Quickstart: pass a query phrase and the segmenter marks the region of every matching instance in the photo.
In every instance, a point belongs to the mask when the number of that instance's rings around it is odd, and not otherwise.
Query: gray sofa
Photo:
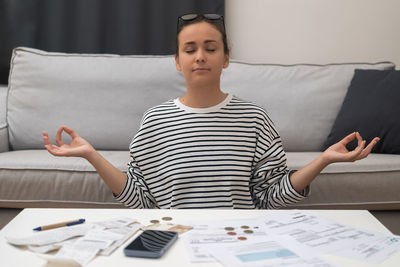
[[[55,158],[43,148],[42,131],[46,129],[53,140],[59,126],[64,124],[73,128],[122,171],[126,169],[129,158],[128,146],[140,123],[142,115],[148,108],[184,94],[185,89],[184,78],[176,71],[173,56],[126,56],[53,53],[22,47],[13,50],[8,88],[0,86],[0,207],[12,208],[41,207],[123,207],[113,199],[111,193],[94,170],[85,160],[78,158]],[[290,169],[298,169],[316,157],[329,133],[340,108],[355,69],[393,69],[395,64],[388,62],[370,64],[358,63],[319,65],[302,64],[292,65],[250,64],[231,60],[230,66],[222,74],[222,89],[244,99],[252,101],[266,108],[281,134]],[[400,209],[400,155],[372,154],[367,158],[354,163],[335,163],[326,168],[312,184],[310,197],[293,207],[302,208],[373,209],[377,210]]]

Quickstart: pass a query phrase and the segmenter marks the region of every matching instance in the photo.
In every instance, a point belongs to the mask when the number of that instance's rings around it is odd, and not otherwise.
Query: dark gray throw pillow
[[[377,143],[372,152],[379,153],[400,154],[400,71],[392,70],[362,70],[356,69],[354,75],[347,93],[341,108],[337,116],[331,131],[323,147],[324,150],[347,135],[355,131],[359,131],[361,135],[368,143],[375,137],[380,137],[381,140]],[[347,145],[348,150],[353,150],[357,145],[357,141],[353,141]]]

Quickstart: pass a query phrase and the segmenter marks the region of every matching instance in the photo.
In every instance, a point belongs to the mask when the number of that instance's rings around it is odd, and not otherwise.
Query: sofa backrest
[[[308,64],[286,65],[252,64],[233,62],[224,73],[222,79],[222,87],[241,97],[258,104],[266,109],[269,115],[274,122],[281,136],[285,150],[297,152],[306,151],[320,151],[326,138],[329,134],[336,117],[340,109],[353,76],[355,69],[391,69],[395,67],[393,63],[387,62],[370,64],[366,63],[357,63],[314,65]]]
[[[0,153],[4,152],[9,150],[8,143],[8,138],[7,121],[6,114],[7,108],[6,110],[7,104],[7,90],[8,92],[7,86],[3,85],[0,85]]]
[[[183,77],[176,69],[173,57],[169,56],[130,56],[50,53],[34,49],[21,47],[14,49],[11,64],[9,87],[7,117],[9,128],[10,147],[14,150],[44,148],[41,134],[44,129],[49,132],[50,137],[54,137],[60,125],[66,125],[74,129],[97,149],[108,150],[127,150],[130,142],[138,128],[143,114],[148,108],[184,94],[185,84]]]
[[[65,124],[74,129],[97,149],[108,150],[126,150],[139,125],[143,114],[148,108],[184,94],[185,90],[185,82],[181,74],[176,70],[173,56],[132,56],[54,53],[28,48],[21,47],[14,49],[11,64],[7,105],[7,118],[10,147],[15,150],[43,148],[42,131],[46,129],[53,140],[59,126]],[[393,63],[361,64],[304,65],[289,65],[253,64],[231,61],[230,65],[223,73],[221,86],[224,91],[232,93],[240,98],[254,102],[265,108],[279,129],[286,151],[318,151],[329,133],[356,68],[390,69],[395,67]]]

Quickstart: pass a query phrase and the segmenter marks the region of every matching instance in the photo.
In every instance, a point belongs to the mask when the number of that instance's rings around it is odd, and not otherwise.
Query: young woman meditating
[[[91,145],[73,130],[65,126],[61,126],[56,135],[57,146],[50,143],[47,132],[43,132],[45,147],[52,155],[83,157],[91,163],[114,194],[116,199],[133,208],[277,208],[289,205],[305,198],[309,193],[309,185],[328,164],[341,161],[355,161],[366,157],[379,139],[375,137],[367,147],[358,133],[352,133],[339,142],[331,146],[313,161],[300,170],[293,172],[288,169],[280,137],[273,123],[263,108],[222,91],[220,87],[221,71],[229,66],[229,53],[223,17],[215,14],[188,14],[178,18],[177,45],[175,58],[177,70],[182,73],[186,81],[186,94],[179,98],[168,101],[147,111],[144,116],[139,130],[129,146],[131,159],[126,173],[121,172],[100,155]],[[358,145],[353,151],[346,150],[346,144],[357,137]],[[73,138],[70,144],[63,143],[62,137],[63,130]]]

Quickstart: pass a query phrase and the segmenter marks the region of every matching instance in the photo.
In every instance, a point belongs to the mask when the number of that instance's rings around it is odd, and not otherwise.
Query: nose
[[[206,57],[204,52],[203,49],[198,49],[196,55],[196,62],[206,62]]]

